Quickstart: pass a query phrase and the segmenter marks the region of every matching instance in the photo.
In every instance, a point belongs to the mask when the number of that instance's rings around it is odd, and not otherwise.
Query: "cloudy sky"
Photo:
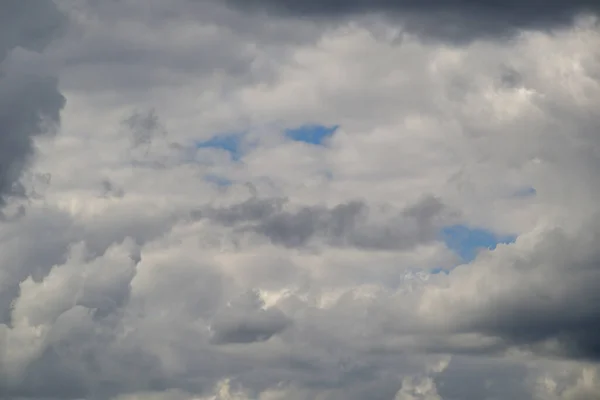
[[[600,47],[600,6],[596,0],[375,0],[26,0],[0,1],[0,400],[600,400]]]

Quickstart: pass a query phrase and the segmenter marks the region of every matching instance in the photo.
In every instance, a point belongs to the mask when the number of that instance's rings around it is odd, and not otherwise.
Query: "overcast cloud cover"
[[[600,26],[597,1],[432,1],[142,0],[7,0],[0,2],[0,399],[197,400],[600,400],[600,149]],[[470,260],[473,245],[498,241]],[[471,236],[447,238],[448,232],[471,232]]]

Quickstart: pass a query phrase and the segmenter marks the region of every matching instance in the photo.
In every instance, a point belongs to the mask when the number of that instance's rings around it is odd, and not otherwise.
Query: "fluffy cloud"
[[[556,2],[537,13],[509,1],[495,10],[498,22],[491,21],[491,5],[433,2],[431,13],[396,2],[348,2],[338,7],[259,2],[276,13],[247,12],[237,2],[132,0],[105,2],[63,0],[28,8],[14,2],[2,7],[21,18],[1,25],[0,102],[7,103],[0,115],[0,195],[3,199],[0,223],[0,398],[33,399],[314,400],[356,399],[417,400],[504,398],[594,399],[598,391],[598,262],[598,130],[600,126],[600,35],[598,21],[584,2]],[[451,226],[517,240],[481,251],[474,260],[463,260],[443,234]],[[318,146],[292,139],[285,132],[318,125],[339,127]],[[455,34],[469,41],[436,40],[460,12],[478,21]],[[218,139],[203,147],[213,137],[239,141],[235,158]],[[496,40],[499,33],[511,31],[511,40]],[[377,13],[396,10],[392,20]],[[465,239],[460,246],[477,246]]]

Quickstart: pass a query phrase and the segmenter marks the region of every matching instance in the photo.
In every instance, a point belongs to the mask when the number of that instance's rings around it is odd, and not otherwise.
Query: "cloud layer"
[[[448,40],[468,40],[481,37],[493,37],[511,35],[523,29],[545,29],[565,26],[572,23],[573,19],[583,13],[596,12],[600,9],[597,2],[590,0],[553,0],[541,2],[533,0],[518,1],[514,0],[499,1],[489,0],[433,0],[416,2],[411,0],[349,0],[345,1],[331,0],[320,1],[314,0],[299,2],[292,0],[229,0],[230,4],[243,9],[254,9],[292,17],[313,17],[332,18],[349,16],[366,13],[384,14],[401,21],[407,28],[420,34]]]
[[[428,2],[426,6],[393,1],[329,3],[237,2],[133,0],[113,2],[39,0],[32,8],[15,1],[0,7],[0,50],[0,217],[0,399],[359,400],[598,399],[600,348],[598,338],[600,271],[597,244],[600,233],[597,174],[600,167],[600,33],[593,3],[554,1],[534,13],[530,3]],[[465,18],[477,19],[451,40],[429,40]],[[298,127],[332,127],[325,141],[305,140]],[[235,158],[225,146],[223,138],[235,138]],[[512,40],[489,40],[510,31]],[[484,231],[485,241],[472,239]]]

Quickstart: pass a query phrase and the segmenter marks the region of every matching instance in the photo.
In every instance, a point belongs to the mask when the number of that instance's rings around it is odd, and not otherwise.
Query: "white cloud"
[[[480,39],[465,43],[434,41],[403,32],[399,24],[373,16],[341,21],[284,20],[264,14],[248,14],[211,2],[125,0],[120,2],[59,2],[71,20],[68,29],[40,55],[12,49],[0,84],[22,95],[24,80],[7,80],[30,70],[59,76],[59,87],[67,99],[58,136],[36,140],[37,155],[32,166],[18,162],[18,175],[28,198],[10,199],[0,218],[0,366],[0,391],[12,398],[187,399],[235,400],[315,399],[434,400],[446,398],[540,398],[592,399],[598,383],[594,365],[578,374],[581,359],[600,360],[597,338],[598,251],[597,186],[600,89],[600,33],[595,19],[585,19],[551,32],[531,30],[507,40]],[[438,275],[428,271],[461,263],[437,234],[444,225],[471,224],[502,234],[518,234],[517,242],[482,253],[475,261]],[[327,146],[307,146],[282,140],[282,130],[308,123],[341,125]],[[211,149],[197,150],[193,143],[221,133],[245,133],[251,145],[238,163]],[[564,379],[555,374],[548,355],[574,359],[574,372]],[[222,188],[203,178],[210,173],[233,181]],[[541,371],[550,371],[545,385],[528,384]],[[536,195],[516,196],[532,186]],[[534,359],[540,370],[526,369]]]

